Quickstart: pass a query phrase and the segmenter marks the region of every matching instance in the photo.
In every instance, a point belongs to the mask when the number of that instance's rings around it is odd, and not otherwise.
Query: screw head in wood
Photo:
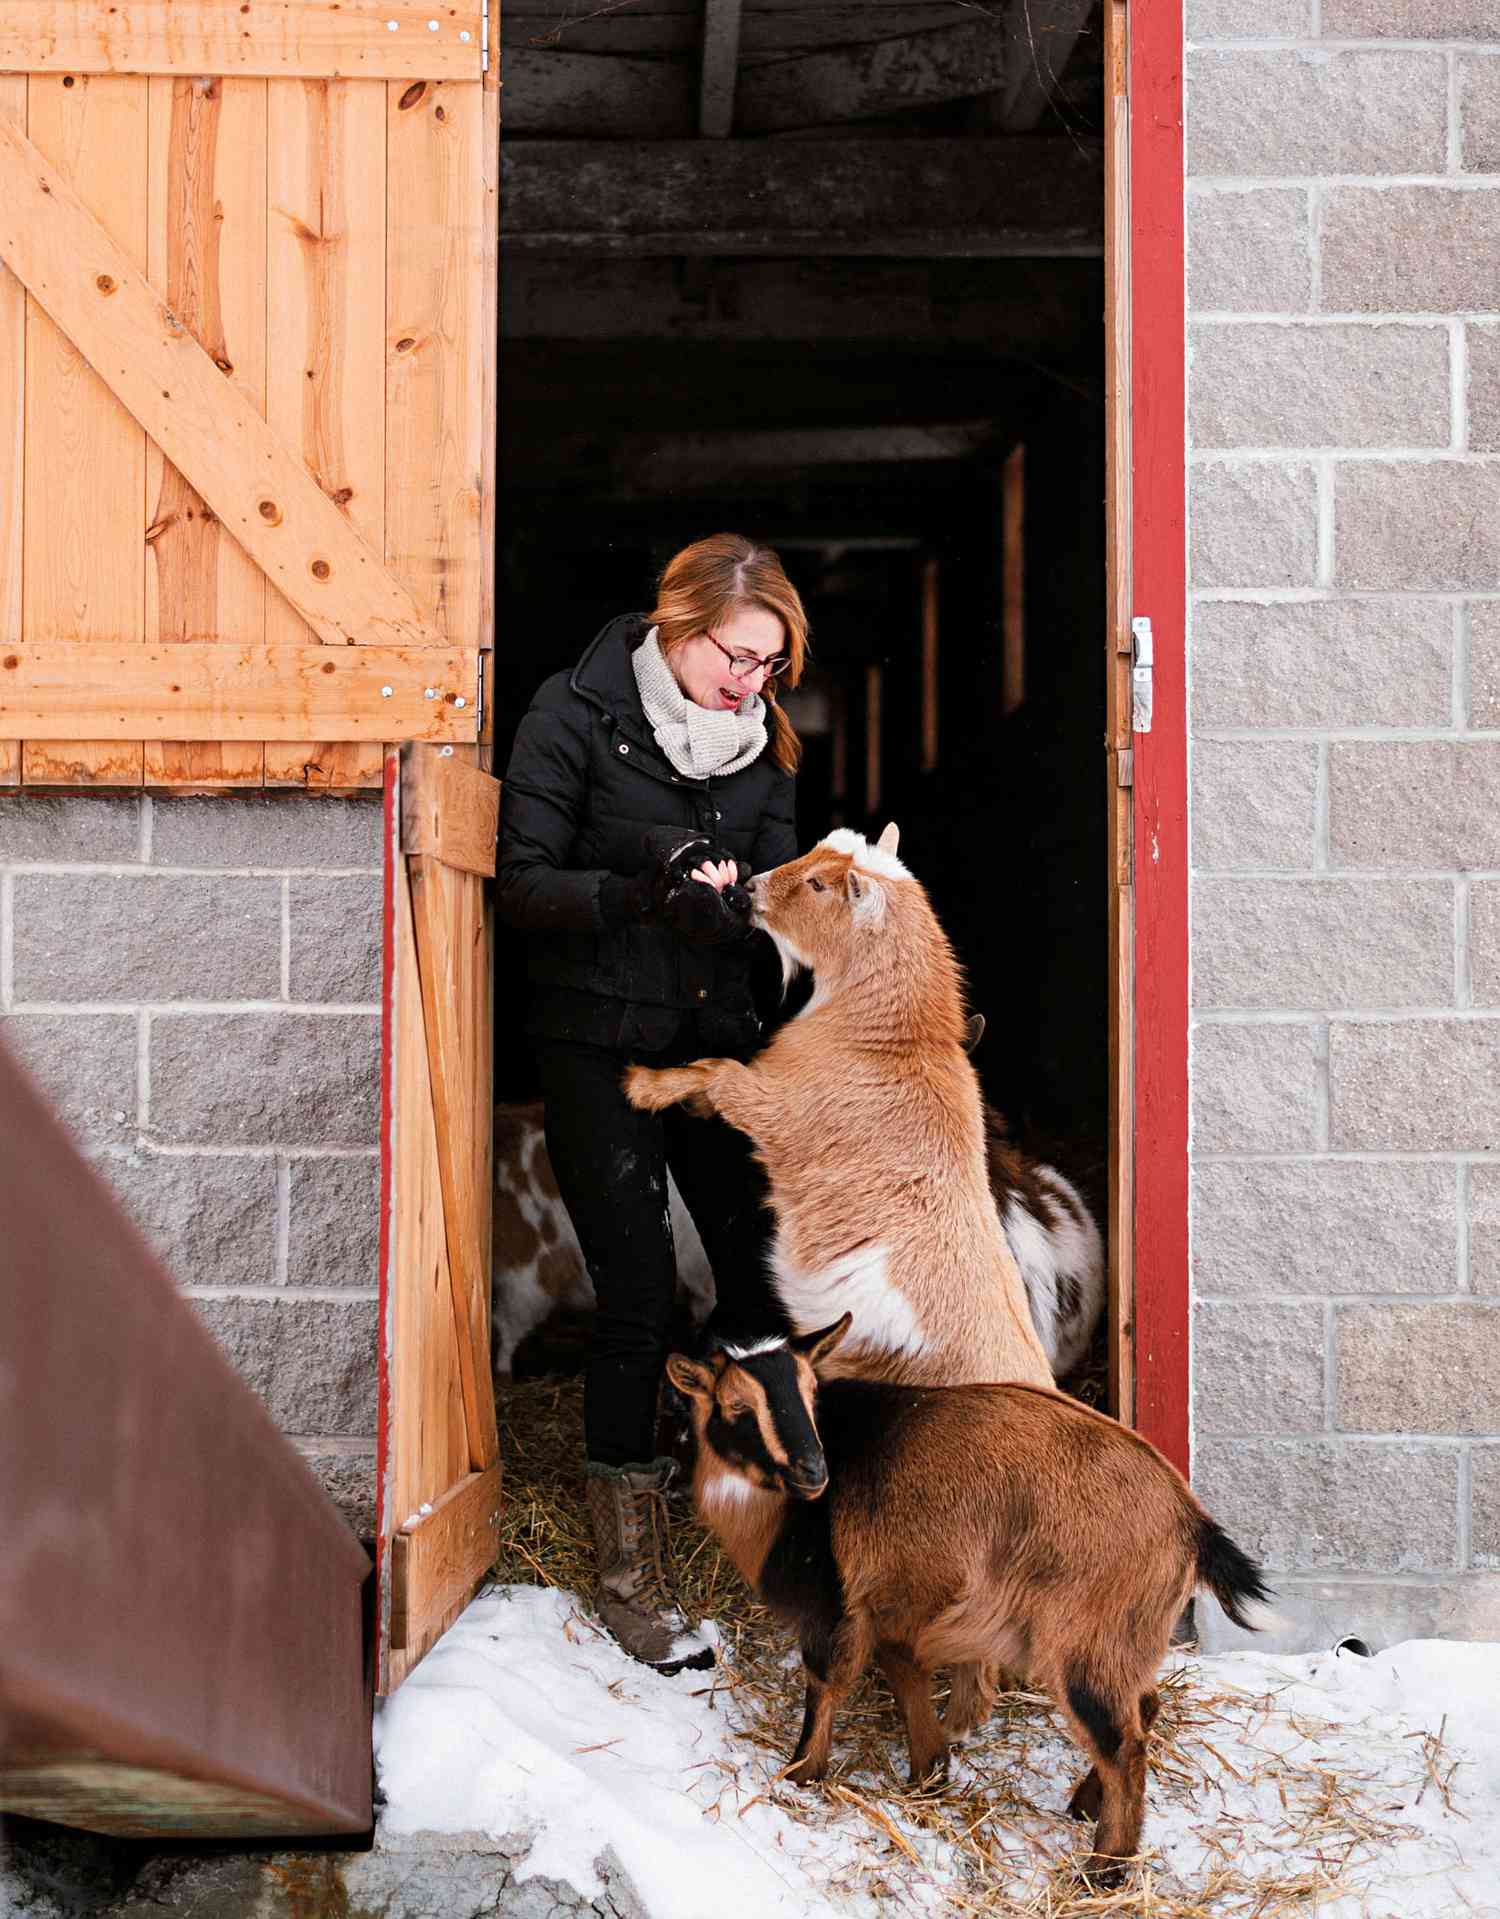
[[[425,696],[429,701],[438,698],[438,693],[436,688],[429,686],[424,689]]]
[[[383,697],[393,697],[393,688],[389,685],[383,685],[380,690]]]
[[[455,707],[460,708],[466,707],[468,703],[464,696],[456,696],[454,702]]]

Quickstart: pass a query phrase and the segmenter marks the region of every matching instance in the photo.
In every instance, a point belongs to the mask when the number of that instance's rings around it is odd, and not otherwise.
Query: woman
[[[719,534],[682,550],[663,571],[653,612],[612,620],[573,669],[545,681],[519,728],[504,784],[496,898],[501,919],[526,933],[533,998],[528,1022],[542,1081],[548,1149],[599,1303],[585,1381],[586,1488],[598,1555],[600,1616],[630,1654],[664,1670],[713,1663],[707,1648],[684,1643],[684,1623],[662,1587],[660,1527],[671,1462],[655,1455],[656,1396],[671,1333],[676,1275],[666,1191],[668,1165],[704,1242],[718,1290],[715,1327],[743,1339],[787,1330],[768,1280],[765,1183],[744,1138],[718,1119],[638,1113],[626,1103],[619,1082],[631,1060],[672,1065],[710,1053],[749,1056],[761,1038],[750,986],[755,946],[742,879],[795,858],[794,777],[801,746],[775,699],[777,685],[798,683],[806,649],[806,614],[775,553],[737,535]]]

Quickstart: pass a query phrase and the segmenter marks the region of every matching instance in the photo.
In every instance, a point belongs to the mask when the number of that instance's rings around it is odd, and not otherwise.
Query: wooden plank
[[[369,1560],[295,1451],[35,1089],[0,1047],[0,1188],[5,1192],[6,1388],[0,1395],[0,1532],[8,1546],[0,1597],[0,1806],[102,1831],[166,1835],[361,1831],[370,1822],[370,1718],[365,1696],[361,1595]]]
[[[39,149],[0,122],[0,255],[202,497],[281,591],[328,643],[438,644],[440,638],[419,615],[410,595],[361,541],[297,459],[232,385]],[[94,84],[144,89],[144,81],[106,81]]]
[[[466,1602],[499,1554],[501,1466],[497,1463],[464,1477],[435,1504],[431,1512],[408,1523],[393,1539],[391,1642],[403,1650],[435,1637],[434,1624],[450,1616],[453,1608]]]
[[[161,77],[149,81],[149,275],[153,285],[251,407],[264,415],[266,354],[265,220],[266,84],[263,80],[201,77]],[[257,646],[265,639],[265,577],[170,461],[147,440],[146,522],[146,639],[163,642],[236,641]],[[260,785],[264,756],[260,742],[147,741],[144,748],[144,778],[149,785]]]
[[[435,635],[455,643],[474,644],[478,636],[481,587],[479,544],[482,496],[482,321],[485,248],[483,235],[482,90],[477,86],[391,87],[387,88],[388,213],[387,218],[386,559],[410,589]]]
[[[501,783],[472,765],[430,749],[409,749],[403,756],[401,842],[403,853],[428,855],[455,869],[481,876],[494,875]]]
[[[139,426],[33,298],[27,302],[24,573],[22,634],[30,641],[138,640],[143,636],[144,564],[140,514],[144,491],[145,439]],[[133,271],[146,266],[148,97],[146,81],[116,78],[65,80],[38,76],[29,81],[28,122],[32,150],[54,178],[58,190],[89,210],[84,217]],[[76,725],[65,741],[52,734],[23,750],[23,777],[30,783],[139,784],[143,761],[141,745],[80,739]],[[17,214],[0,188],[0,231],[14,224]],[[24,138],[13,122],[0,123],[0,140],[14,143]]]
[[[1128,42],[1130,211],[1132,612],[1151,616],[1154,632],[1154,710],[1152,731],[1134,737],[1135,1055],[1135,1331],[1137,1428],[1185,1473],[1190,1464],[1188,1203],[1188,1046],[1189,1024],[1186,653],[1185,307],[1181,26],[1177,8],[1132,8]]]
[[[706,138],[725,138],[731,133],[735,115],[735,97],[739,66],[743,0],[705,0],[703,23],[699,97],[699,133]]]
[[[1134,900],[1132,886],[1133,792],[1123,779],[1131,748],[1130,272],[1126,68],[1127,0],[1106,0],[1103,19],[1105,38],[1105,211],[1106,563],[1107,599],[1105,628],[1107,813],[1109,838],[1108,912],[1109,1192],[1105,1235],[1108,1257],[1108,1337],[1111,1410],[1126,1426],[1135,1424],[1134,1225]]]
[[[422,854],[407,859],[420,972],[428,1062],[455,1329],[454,1350],[462,1393],[469,1464],[478,1470],[492,1464],[497,1454],[496,1421],[489,1353],[488,1316],[489,1277],[479,1264],[481,1215],[489,1196],[475,1187],[474,1131],[490,1119],[473,1104],[466,1063],[477,1054],[478,1038],[471,987],[471,933],[480,882]]]
[[[500,160],[499,61],[492,59],[484,78],[481,135],[482,215],[482,301],[480,319],[480,403],[479,644],[484,653],[483,733],[475,751],[476,762],[486,771],[492,770],[495,729],[494,678],[497,466],[498,460]]]
[[[0,639],[19,636],[22,630],[26,300],[23,286],[0,265]],[[0,117],[24,129],[26,122],[27,81],[24,76],[0,76]],[[18,785],[21,777],[21,749],[19,741],[0,742],[0,786]]]
[[[907,258],[1099,255],[1103,243],[1097,140],[1039,135],[1026,139],[879,139],[698,141],[511,140],[501,149],[507,247],[633,255],[773,254],[872,255]]]
[[[0,20],[0,69],[35,73],[305,76],[358,75],[371,78],[479,78],[482,40],[480,0],[266,0],[131,0],[129,5],[108,4],[108,0],[6,0]]]
[[[477,649],[358,647],[111,644],[102,641],[22,643],[0,648],[0,737],[46,742],[82,725],[102,739],[136,743],[145,738],[259,741],[270,734],[319,740],[335,727],[356,740],[379,741],[383,735],[440,741],[474,740]]]
[[[380,1370],[380,1467],[377,1521],[381,1563],[378,1692],[393,1692],[426,1647],[391,1648],[389,1643],[392,1537],[424,1503],[433,1503],[469,1472],[470,1465],[455,1343],[452,1298],[426,1045],[421,980],[406,863],[399,853],[398,754],[387,758],[387,917],[383,1079],[387,1086],[382,1141],[382,1178],[385,1201]]]
[[[380,81],[276,80],[268,86],[267,420],[286,445],[298,452],[318,483],[373,552],[384,550],[384,413],[385,319],[385,87]],[[380,785],[382,753],[373,744],[339,741],[313,743],[272,740],[265,744],[265,783],[323,789]],[[300,615],[279,595],[271,595],[266,607],[266,637],[271,643],[305,640],[310,632]]]

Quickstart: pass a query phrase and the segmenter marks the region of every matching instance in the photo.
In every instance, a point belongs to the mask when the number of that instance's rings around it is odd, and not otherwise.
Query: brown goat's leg
[[[878,1646],[875,1654],[904,1718],[908,1741],[911,1785],[919,1786],[929,1781],[940,1782],[947,1777],[948,1748],[945,1729],[939,1721],[932,1700],[930,1673],[920,1666],[906,1647],[888,1643]]]
[[[1121,1693],[1095,1679],[1084,1668],[1071,1667],[1055,1695],[1074,1738],[1092,1756],[1095,1764],[1076,1789],[1069,1810],[1087,1811],[1097,1796],[1098,1820],[1092,1853],[1080,1868],[1084,1875],[1105,1887],[1120,1884],[1128,1863],[1138,1851],[1144,1812],[1146,1749],[1141,1693]]]
[[[1092,1766],[1079,1782],[1070,1799],[1067,1811],[1070,1817],[1080,1820],[1098,1820],[1102,1807],[1102,1789],[1097,1768]],[[1160,1712],[1160,1700],[1156,1690],[1142,1693],[1139,1702],[1142,1731],[1148,1734]]]
[[[787,1773],[801,1783],[823,1779],[828,1769],[834,1713],[863,1672],[870,1656],[871,1638],[867,1622],[858,1615],[844,1615],[829,1637],[804,1635],[802,1649],[808,1680],[803,1729]]]
[[[699,1095],[711,1101],[711,1076],[706,1070],[719,1062],[705,1061],[677,1067],[651,1068],[637,1064],[628,1067],[621,1083],[630,1104],[645,1111],[659,1111]]]
[[[986,1682],[988,1674],[992,1669],[971,1662],[956,1666],[950,1671],[950,1698],[942,1721],[949,1740],[960,1737],[982,1722],[993,1706],[994,1694]]]

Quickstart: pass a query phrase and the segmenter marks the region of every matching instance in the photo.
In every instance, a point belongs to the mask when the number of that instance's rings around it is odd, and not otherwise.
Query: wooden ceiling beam
[[[502,201],[506,209],[506,247],[627,255],[765,254],[991,258],[1097,255],[1102,251],[1101,159],[1098,141],[1041,135],[1024,141],[960,139],[797,141],[512,141],[502,151]]]

